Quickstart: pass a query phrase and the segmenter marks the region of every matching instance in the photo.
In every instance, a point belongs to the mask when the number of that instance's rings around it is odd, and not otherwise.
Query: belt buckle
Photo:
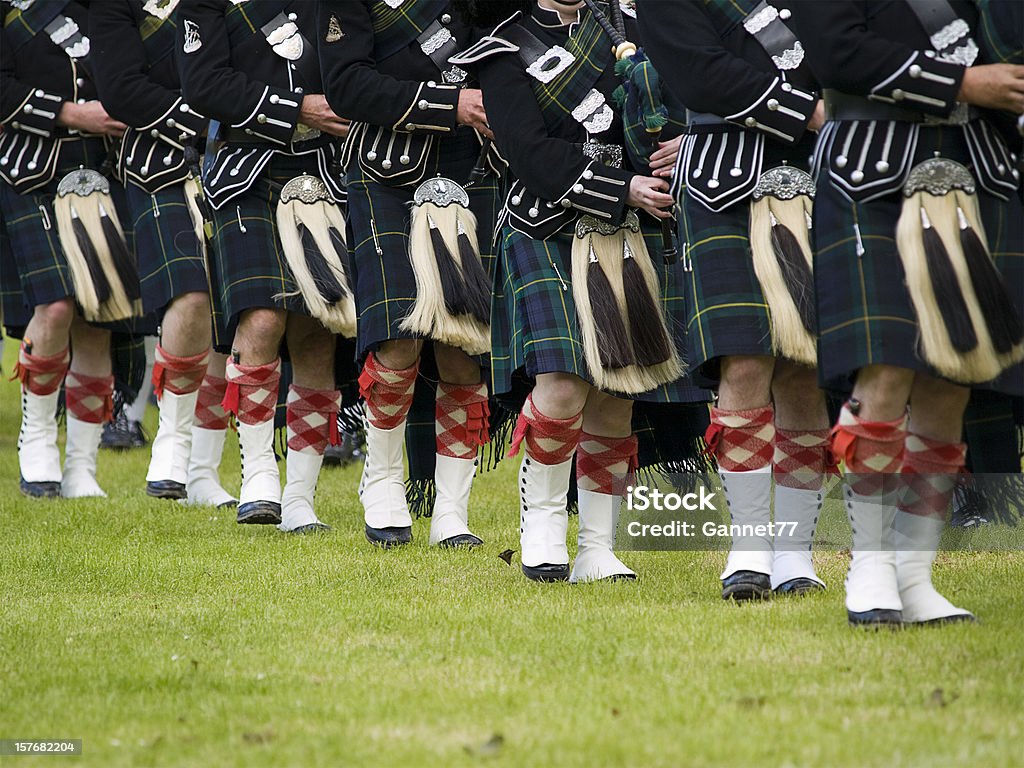
[[[299,123],[298,123],[294,131],[291,142],[296,144],[315,139],[321,136],[321,130]]]
[[[927,126],[960,126],[965,125],[970,122],[970,105],[965,102],[958,102],[956,106],[948,117],[941,118],[925,114],[923,124]]]
[[[623,168],[624,152],[623,147],[619,145],[609,144],[604,144],[592,141],[588,141],[583,145],[582,150],[583,154],[602,164],[619,169]]]

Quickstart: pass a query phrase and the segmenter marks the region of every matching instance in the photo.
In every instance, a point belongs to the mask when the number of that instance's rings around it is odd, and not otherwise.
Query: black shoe
[[[948,624],[963,623],[978,623],[977,618],[972,614],[960,614],[951,616],[938,618],[922,622],[905,623],[904,627],[914,627],[919,626],[923,627],[932,626],[940,626]]]
[[[238,507],[238,501],[233,499],[217,505],[216,509],[234,509]]]
[[[281,523],[281,505],[275,502],[265,501],[254,501],[238,505],[237,524],[266,525],[276,525]]]
[[[476,548],[483,545],[483,540],[472,534],[460,534],[438,542],[438,546],[442,548],[462,548],[467,549]]]
[[[851,626],[869,628],[899,628],[903,626],[902,611],[890,609],[873,609],[868,611],[858,612],[848,611],[848,621]]]
[[[362,444],[350,433],[342,432],[342,442],[338,445],[329,445],[324,454],[324,465],[344,467],[355,462],[364,460]]]
[[[322,533],[330,531],[332,527],[320,522],[316,522],[300,526],[287,532],[287,533],[295,535],[304,535]]]
[[[187,492],[185,484],[169,480],[161,481],[149,481],[146,485],[146,493],[152,498],[177,500],[187,498]]]
[[[544,564],[537,566],[528,566],[524,564],[521,567],[523,573],[529,580],[545,583],[567,581],[570,574],[570,569],[568,564]]]
[[[411,527],[374,528],[366,524],[365,529],[366,539],[372,544],[383,549],[389,549],[408,544],[412,542],[412,531]]]
[[[722,580],[722,598],[726,600],[730,599],[738,601],[763,600],[771,596],[770,578],[767,574],[751,571],[738,571]]]
[[[813,579],[800,577],[789,580],[781,584],[773,590],[777,594],[799,596],[818,591],[824,591],[825,587]]]
[[[61,494],[61,483],[52,481],[36,482],[30,482],[21,478],[19,485],[21,493],[30,498],[58,498]]]
[[[147,444],[147,440],[140,423],[128,419],[126,412],[123,408],[117,414],[113,420],[104,425],[101,441],[101,447],[114,450],[127,450],[135,448],[144,448]]]

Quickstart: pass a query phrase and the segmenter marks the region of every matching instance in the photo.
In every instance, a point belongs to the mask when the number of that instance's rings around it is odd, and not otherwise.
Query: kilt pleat
[[[196,237],[182,185],[168,187],[152,195],[130,183],[126,188],[129,215],[133,223],[143,303],[146,312],[162,313],[175,298],[190,292],[209,293],[209,287],[201,244]]]
[[[749,239],[750,202],[746,201],[735,204],[721,212],[715,213],[684,194],[680,227],[684,252],[688,253],[692,267],[685,277],[687,305],[686,323],[687,335],[687,357],[690,372],[696,382],[705,386],[715,386],[720,378],[720,361],[723,356],[744,355],[773,355],[769,307],[755,272]]]
[[[241,313],[253,309],[276,309],[309,315],[288,268],[279,238],[276,211],[282,188],[287,182],[303,173],[319,175],[316,156],[294,156],[275,154],[266,167],[246,192],[234,198],[214,213],[214,235],[211,280],[215,280],[213,292],[215,320],[219,351],[229,351]]]
[[[903,198],[899,192],[864,203],[853,202],[834,185],[824,168],[818,178],[814,214],[815,281],[819,330],[819,377],[823,387],[837,391],[848,391],[858,370],[869,365],[886,365],[934,374],[919,351],[918,325],[896,245],[895,234]],[[1013,296],[1019,311],[1024,309],[1024,213],[1019,196],[1005,202],[978,188],[978,200],[992,256]],[[974,170],[962,132],[955,127],[921,128],[915,164],[933,156],[937,152]],[[1018,365],[1006,372],[996,381],[979,387],[1018,395],[1024,393],[1024,366]]]
[[[416,337],[399,327],[412,308],[416,298],[416,281],[408,255],[411,211],[415,187],[389,187],[378,183],[366,175],[354,158],[347,177],[350,240],[349,244],[358,317],[357,355],[361,357],[384,341]],[[429,158],[425,178],[441,175],[463,184],[467,181],[479,155],[480,145],[471,129],[460,129],[454,137],[440,140],[433,156]],[[468,189],[471,209],[477,219],[482,261],[489,274],[494,274],[493,231],[501,203],[500,182],[489,173],[483,180]]]

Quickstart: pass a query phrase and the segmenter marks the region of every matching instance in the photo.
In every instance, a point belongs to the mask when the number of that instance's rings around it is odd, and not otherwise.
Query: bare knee
[[[578,377],[568,374],[552,373],[539,375],[532,395],[534,405],[545,415],[554,419],[566,419],[578,415],[583,409],[592,386]]]
[[[236,333],[234,345],[240,356],[242,364],[259,365],[269,363],[278,356],[286,325],[286,314],[280,310],[262,309],[253,309],[244,313],[240,319]]]
[[[632,432],[632,419],[633,401],[612,396],[597,390],[592,390],[586,404],[584,411],[584,429],[587,433],[599,436],[619,438],[628,437]]]
[[[766,406],[770,401],[770,393],[775,360],[767,356],[728,356],[721,361],[721,380],[719,390],[719,406],[726,410],[740,410]]]
[[[33,321],[39,324],[44,333],[53,336],[67,336],[75,319],[76,311],[74,303],[71,299],[67,298],[43,305],[36,306],[33,315]]]
[[[419,358],[422,347],[422,341],[411,339],[389,340],[379,345],[373,356],[385,367],[394,370],[406,370],[415,364]]]
[[[468,355],[460,349],[441,344],[434,344],[435,356],[441,379],[446,383],[464,386],[468,386],[480,383],[481,377],[480,367],[476,360]]]
[[[175,298],[168,309],[177,313],[182,316],[183,320],[195,323],[202,322],[209,323],[210,313],[209,297],[203,292],[188,292]]]
[[[916,375],[911,370],[897,367],[876,365],[867,367],[859,371],[853,397],[862,404],[861,416],[870,421],[892,421],[902,416],[905,412]]]

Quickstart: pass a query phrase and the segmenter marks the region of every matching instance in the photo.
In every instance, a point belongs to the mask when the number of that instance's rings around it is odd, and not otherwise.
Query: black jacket
[[[611,59],[592,87],[607,103],[603,130],[591,132],[569,114],[557,120],[545,118],[533,86],[533,78],[521,56],[513,51],[488,56],[480,65],[480,75],[488,118],[502,154],[508,161],[511,174],[518,182],[511,190],[508,206],[513,226],[522,229],[535,221],[551,220],[552,227],[524,228],[527,233],[539,238],[552,233],[545,229],[558,231],[581,213],[619,224],[624,217],[630,184],[637,171],[628,167],[628,158],[623,156],[621,163],[607,163],[584,154],[583,145],[590,139],[600,144],[622,146],[624,142],[622,118],[612,106],[612,94],[619,84]],[[563,26],[556,13],[534,5],[529,15],[517,23],[551,51],[557,46],[563,47],[579,25]],[[498,40],[511,35],[500,27],[491,37]],[[630,18],[627,28],[627,36],[635,39],[636,30]],[[605,36],[597,45],[611,47],[611,41]]]
[[[817,135],[806,129],[819,100],[820,88],[805,61],[805,46],[795,33],[794,19],[811,11],[812,4],[795,0],[780,0],[761,10],[754,0],[661,0],[639,4],[639,18],[646,50],[668,87],[689,109],[689,135],[681,149],[681,162],[677,172],[691,196],[715,212],[748,198],[763,170],[785,163],[807,169]]]
[[[299,123],[300,109],[304,95],[324,94],[317,57],[316,4],[308,0],[181,0],[177,13],[180,20],[178,29],[179,61],[183,94],[190,107],[220,123],[219,140],[224,142],[203,177],[207,194],[215,209],[249,188],[275,154],[310,155],[310,172],[321,176],[339,201],[344,194],[338,174],[332,169],[337,150],[334,138]]]
[[[4,26],[0,48],[0,124],[4,127],[0,140],[0,176],[20,192],[26,192],[46,185],[54,177],[62,144],[81,139],[81,135],[58,125],[57,120],[64,103],[68,101],[84,102],[97,99],[97,91],[91,75],[88,6],[83,0],[38,0],[21,13],[8,2],[0,3]],[[51,38],[51,32],[54,37],[65,38],[65,45],[74,45],[75,59]]]
[[[207,120],[182,99],[179,76],[175,59],[177,14],[175,8],[165,15],[155,6],[142,0],[104,0],[92,4],[89,17],[93,49],[92,62],[101,101],[109,114],[129,126],[121,147],[120,160],[125,177],[152,193],[166,186],[182,182],[188,175],[183,149],[186,144],[195,145],[204,133]]]

